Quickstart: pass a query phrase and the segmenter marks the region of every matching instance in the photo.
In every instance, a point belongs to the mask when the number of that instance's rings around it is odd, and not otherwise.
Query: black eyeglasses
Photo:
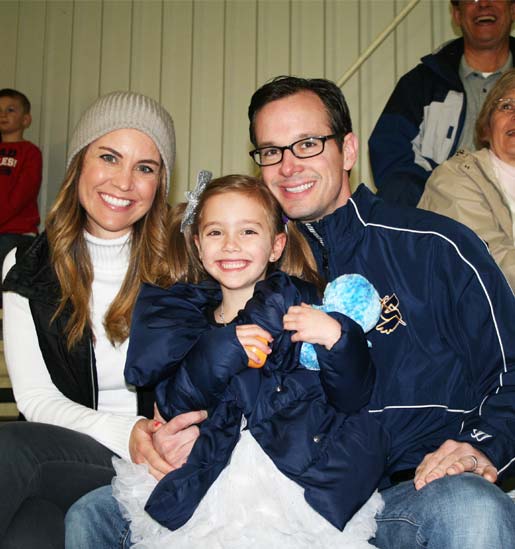
[[[287,146],[268,146],[258,148],[249,152],[249,154],[256,164],[261,167],[274,165],[280,163],[283,158],[284,150],[290,150],[295,157],[303,159],[313,157],[321,154],[324,150],[326,141],[335,138],[337,134],[330,134],[332,135],[306,137],[295,142]]]

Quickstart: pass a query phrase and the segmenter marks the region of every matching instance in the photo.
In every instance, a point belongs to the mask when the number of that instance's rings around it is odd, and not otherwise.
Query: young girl
[[[349,318],[337,313],[328,314],[302,304],[319,301],[316,283],[320,284],[308,246],[290,224],[286,230],[279,205],[261,181],[247,176],[229,176],[201,183],[186,205],[178,206],[172,226],[172,281],[179,281],[168,290],[147,285],[142,289],[135,309],[125,373],[128,381],[137,386],[157,385],[156,398],[160,413],[165,419],[193,409],[207,409],[209,413],[187,463],[157,483],[138,465],[116,461],[117,477],[113,482],[114,493],[131,521],[132,540],[139,547],[289,547],[369,547],[365,540],[374,533],[374,515],[380,505],[379,495],[368,504],[368,523],[362,528],[360,545],[356,533],[343,527],[374,491],[386,465],[387,438],[378,423],[365,411],[359,411],[368,401],[374,377],[363,330]],[[299,341],[315,344],[321,371],[312,371],[299,364]],[[144,508],[163,528],[142,511],[150,490],[154,489]]]

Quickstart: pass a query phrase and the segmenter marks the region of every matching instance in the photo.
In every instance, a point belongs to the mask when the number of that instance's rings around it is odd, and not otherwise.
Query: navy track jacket
[[[435,451],[446,439],[468,442],[487,455],[501,473],[507,472],[515,461],[515,301],[513,293],[484,243],[467,227],[444,216],[413,208],[389,206],[362,184],[345,205],[311,226],[320,238],[301,226],[316,257],[320,270],[328,281],[348,272],[363,274],[374,286],[383,300],[382,316],[375,329],[366,334],[372,345],[370,351],[376,371],[376,380],[368,411],[388,429],[392,445],[386,474],[417,467],[427,452]]]

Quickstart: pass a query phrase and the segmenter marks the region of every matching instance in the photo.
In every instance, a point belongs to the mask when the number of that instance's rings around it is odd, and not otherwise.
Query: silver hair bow
[[[192,224],[193,222],[200,197],[212,177],[212,172],[206,170],[202,170],[198,173],[196,186],[193,191],[187,191],[185,195],[188,203],[185,210],[182,218],[180,230],[184,232],[186,227]]]

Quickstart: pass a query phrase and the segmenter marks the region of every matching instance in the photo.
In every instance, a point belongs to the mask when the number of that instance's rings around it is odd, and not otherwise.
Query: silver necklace
[[[224,326],[227,326],[227,324],[225,320],[224,311],[223,300],[220,305],[220,312],[218,313],[221,320]]]

